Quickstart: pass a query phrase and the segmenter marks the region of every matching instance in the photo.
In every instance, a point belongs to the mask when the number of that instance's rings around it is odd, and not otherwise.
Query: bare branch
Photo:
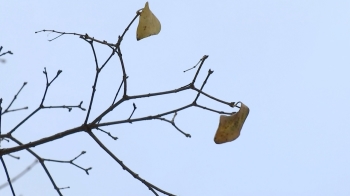
[[[228,115],[233,113],[231,112],[227,112],[219,111],[212,109],[210,109],[210,108],[199,105],[196,103],[194,103],[195,106],[206,110],[220,114],[228,114]]]
[[[41,109],[43,108],[43,103],[46,97],[47,92],[49,87],[59,75],[62,71],[60,70],[59,69],[56,75],[49,83],[48,78],[47,72],[45,67],[43,73],[45,74],[46,80],[46,86],[43,97],[42,96],[42,100],[38,108],[35,110],[29,115],[13,128],[8,134],[9,135],[10,135],[15,131],[25,122],[32,116]]]
[[[105,133],[113,139],[116,140],[118,139],[118,137],[112,136],[110,132],[107,132],[100,128],[96,128],[96,129],[101,131]]]
[[[204,55],[201,60],[201,63],[193,79],[192,84],[193,86],[199,73],[201,69],[203,64],[204,64],[204,62],[209,56],[208,55]]]
[[[77,105],[44,106],[44,102],[50,85],[55,81],[62,71],[58,70],[56,76],[50,81],[45,67],[43,72],[46,78],[46,87],[39,107],[30,114],[9,132],[5,134],[1,134],[1,115],[0,116],[0,141],[7,138],[15,142],[18,146],[7,148],[0,148],[0,156],[3,161],[2,156],[6,154],[13,156],[9,153],[26,150],[36,158],[40,163],[45,172],[58,194],[62,195],[61,190],[69,187],[65,187],[59,188],[56,184],[45,164],[45,161],[71,164],[84,171],[89,175],[89,171],[93,168],[84,168],[74,163],[74,161],[86,152],[84,151],[74,158],[69,160],[44,159],[34,152],[31,148],[80,132],[85,132],[112,158],[125,170],[135,178],[144,184],[154,195],[158,195],[158,192],[168,195],[174,195],[161,189],[142,178],[128,167],[103,144],[97,137],[92,130],[96,129],[106,134],[115,140],[119,138],[105,131],[101,127],[125,123],[129,123],[155,119],[170,123],[174,128],[187,137],[191,138],[191,135],[181,130],[175,123],[175,118],[178,112],[192,107],[196,107],[220,114],[232,114],[225,112],[216,110],[197,104],[198,99],[201,94],[213,100],[232,107],[239,107],[233,102],[227,102],[219,99],[204,92],[203,89],[213,71],[209,69],[206,77],[202,84],[200,89],[195,87],[195,83],[205,61],[209,55],[204,55],[195,66],[184,71],[185,72],[197,68],[197,70],[193,77],[192,82],[184,86],[170,90],[159,92],[129,96],[128,91],[126,66],[123,57],[121,49],[121,44],[124,36],[141,12],[139,10],[124,31],[121,36],[119,35],[116,43],[110,43],[104,40],[99,40],[86,34],[70,33],[51,30],[41,30],[34,33],[45,32],[49,32],[57,34],[57,36],[47,41],[52,41],[64,35],[71,35],[78,36],[90,45],[94,59],[96,71],[93,84],[89,103],[86,116],[82,125],[71,129],[66,130],[44,138],[24,144],[14,137],[12,133],[32,116],[41,109],[61,108],[68,109],[69,112],[74,108],[79,108],[84,111],[86,110],[82,105],[82,101]],[[187,90],[193,90],[197,92],[192,103],[154,115],[132,118],[137,108],[135,103],[133,103],[133,109],[129,117],[126,119],[100,123],[103,118],[121,104],[128,100],[143,98],[148,98],[181,92]],[[122,80],[111,105],[109,106],[93,120],[89,122],[90,116],[92,109],[97,104],[94,104],[99,76],[103,69],[115,54],[119,55],[118,56],[122,72]],[[95,48],[94,42],[107,46],[111,49],[111,53],[101,66]],[[25,108],[8,110],[26,83],[25,83],[4,112],[17,111]],[[123,95],[117,100],[120,91],[123,85]],[[165,116],[169,114],[174,115],[170,121]],[[2,114],[1,105],[2,98],[0,101],[0,114]],[[3,166],[7,173],[6,166],[4,162]],[[8,183],[11,185],[10,177]]]
[[[51,39],[47,41],[52,41],[62,36],[63,35],[76,35],[83,39],[96,42],[101,44],[106,45],[110,47],[117,48],[119,47],[122,41],[124,36],[129,29],[129,28],[140,14],[138,11],[135,16],[131,21],[127,27],[125,29],[122,35],[118,37],[118,40],[116,44],[110,43],[106,42],[108,41],[102,40],[103,41],[93,38],[95,37],[91,37],[87,34],[72,33],[66,32],[62,32],[54,30],[43,30],[37,31],[34,33],[49,32],[60,34],[58,36],[52,39]],[[2,47],[1,48],[2,50]]]
[[[112,106],[114,104],[119,93],[122,85],[123,85],[124,81],[124,79],[123,79],[117,91],[114,99],[112,103]],[[127,76],[126,80],[128,78]]]
[[[14,55],[13,54],[11,51],[6,51],[8,52],[5,52],[1,54],[0,55],[1,56],[8,54]],[[3,48],[4,47],[0,46],[0,53],[1,51]]]
[[[75,133],[84,131],[84,126],[79,126],[81,127],[78,127],[61,132],[48,137],[42,138],[38,140],[24,144],[21,143],[15,142],[19,144],[19,146],[8,148],[4,148],[0,149],[0,156],[3,155],[19,151],[24,150],[28,150],[33,147],[44,144],[48,142],[56,140]],[[7,134],[1,135],[1,137],[4,137],[9,138],[14,141],[16,141],[16,139],[9,133]]]
[[[124,91],[123,98],[124,96],[126,100],[127,98],[127,79],[128,77],[126,73],[124,62],[122,56],[121,50],[119,46],[117,48],[117,52],[120,62],[123,74]]]
[[[57,108],[61,108],[68,109],[69,113],[73,108],[78,108],[82,110],[83,111],[87,110],[81,106],[83,102],[82,100],[79,105],[68,106],[64,105],[60,106],[42,106],[42,109],[48,109]]]
[[[104,67],[109,61],[111,59],[115,52],[115,49],[112,50],[112,52],[108,58],[105,62],[99,69],[98,64],[96,55],[93,44],[92,42],[89,42],[92,48],[95,60],[96,66],[96,73],[94,83],[92,88],[93,88],[91,95],[88,111],[86,116],[84,124],[87,124],[92,107],[93,102],[96,90],[97,83],[98,79],[98,77],[101,71]]]
[[[28,82],[24,82],[23,84],[17,93],[14,97],[11,102],[8,106],[4,111],[5,112],[0,112],[1,116],[2,115],[6,113],[20,110],[28,109],[28,107],[25,107],[17,109],[9,110],[9,109],[17,98],[17,97],[27,83]]]
[[[190,88],[208,97],[209,98],[221,103],[225,104],[231,107],[239,107],[235,105],[235,102],[227,102],[220,99],[214,97],[206,93],[201,90],[197,89],[197,88],[193,86]]]
[[[208,72],[208,74],[202,85],[200,90],[202,90],[204,87],[207,81],[210,76],[214,71],[213,71],[209,69]],[[200,95],[200,93],[199,91],[194,101],[194,103],[197,101]]]
[[[140,181],[144,184],[156,195],[159,195],[154,191],[156,190],[166,195],[173,196],[173,194],[167,192],[150,183],[142,178],[137,174],[134,172],[129,168],[119,159],[98,139],[93,133],[91,130],[86,132],[94,139],[97,144],[119,164],[122,168],[132,175],[132,176]]]
[[[162,116],[163,116],[177,112],[178,112],[185,109],[190,107],[194,105],[193,104],[188,104],[188,105],[169,111],[157,115],[144,117],[131,119],[122,120],[118,121],[114,121],[102,123],[96,124],[91,124],[91,128],[94,128],[106,126],[120,124],[134,122],[149,120],[157,119],[158,118]],[[1,151],[0,149],[0,153],[1,155]]]
[[[37,161],[38,159],[40,163],[45,172],[49,178],[51,182],[54,187],[54,188],[60,196],[63,196],[61,192],[60,193],[60,188],[58,188],[49,171],[48,170],[41,157],[35,153],[35,152],[28,148],[25,148],[27,151],[35,157],[36,157]],[[11,136],[11,139],[15,142],[20,146],[23,146],[23,143],[22,143],[18,140],[15,138]],[[0,156],[1,156],[1,152],[0,152]],[[1,149],[0,149],[0,151],[3,150]]]
[[[4,161],[2,156],[0,156],[0,159],[2,163],[4,170],[5,171],[8,183],[10,185],[11,191],[13,195],[14,196],[15,196],[15,193],[12,185],[8,171],[6,166],[5,161]]]
[[[9,156],[15,159],[18,159],[19,161],[20,157],[19,156],[15,156],[11,154],[6,154]]]
[[[88,171],[92,169],[92,167],[86,168],[86,169],[74,163],[74,159],[75,160],[81,156],[82,155],[86,153],[86,151],[82,151],[79,155],[72,159],[68,161],[57,160],[49,159],[44,159],[44,158],[41,160],[46,161],[54,162],[63,163],[68,163],[73,165],[85,171],[88,176],[89,174],[89,172]]]
[[[133,105],[133,110],[131,114],[128,119],[132,119],[131,118],[137,108],[134,102]]]
[[[182,72],[186,72],[195,68],[196,68],[196,67],[202,60],[201,58],[196,65],[191,68],[188,69]]]
[[[97,39],[93,38],[95,37],[91,37],[87,34],[83,34],[85,35],[77,33],[62,32],[54,30],[39,30],[41,31],[37,31],[34,33],[49,32],[56,33],[60,34],[60,35],[52,39],[51,39],[47,41],[52,41],[63,35],[76,35],[80,37],[81,38],[88,40],[94,41],[99,43],[102,44],[110,46],[114,46],[116,44],[110,43],[109,43],[106,41],[105,40],[101,41]]]
[[[151,93],[138,95],[130,96],[126,97],[128,98],[128,100],[141,98],[157,96],[161,95],[165,95],[169,94],[176,93],[186,90],[190,89],[191,84],[187,85],[186,85],[182,87],[172,90],[165,91],[161,92]]]
[[[174,117],[172,120],[172,121],[169,120],[164,118],[158,117],[154,119],[158,119],[169,123],[180,132],[186,136],[187,137],[191,138],[191,135],[182,131],[181,129],[177,127],[174,121]],[[176,115],[173,116],[175,117]]]

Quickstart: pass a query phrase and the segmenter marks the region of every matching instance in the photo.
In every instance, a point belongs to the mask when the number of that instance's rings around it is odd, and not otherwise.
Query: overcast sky
[[[219,1],[149,1],[150,8],[163,25],[160,34],[136,42],[137,19],[126,34],[121,47],[128,77],[128,95],[134,95],[175,89],[191,82],[195,71],[182,72],[196,64],[203,55],[209,55],[195,85],[199,88],[209,69],[214,70],[203,90],[218,98],[231,102],[242,101],[250,108],[250,113],[245,123],[240,137],[233,142],[217,145],[213,140],[221,115],[198,108],[192,108],[178,113],[174,122],[185,132],[191,134],[193,138],[187,138],[166,122],[156,120],[105,127],[105,131],[120,138],[116,141],[98,131],[94,132],[113,153],[135,172],[153,184],[175,195],[238,195],[242,196],[259,195],[309,196],[350,195],[350,127],[349,123],[350,97],[350,11],[350,2],[345,0],[323,1],[315,0]],[[0,46],[4,47],[2,53],[10,49],[14,54],[1,57],[7,63],[0,63],[0,97],[5,108],[24,82],[28,82],[14,104],[13,109],[28,106],[28,110],[2,115],[2,133],[6,133],[38,107],[45,89],[44,66],[52,79],[58,70],[63,71],[49,89],[44,105],[75,105],[84,100],[83,106],[87,109],[95,73],[94,58],[90,47],[84,40],[72,35],[66,35],[48,43],[58,34],[33,32],[45,29],[84,34],[114,43],[128,25],[138,9],[143,8],[145,1],[2,1],[0,8]],[[44,158],[63,160],[70,160],[84,150],[88,152],[75,161],[83,168],[93,167],[87,176],[84,171],[69,164],[45,162],[58,187],[71,187],[61,191],[65,196],[86,195],[154,195],[144,185],[125,171],[85,133],[80,133],[31,149]],[[64,109],[47,109],[39,112],[12,134],[23,143],[34,141],[82,124],[86,113],[76,108],[69,112]],[[135,103],[137,107],[133,117],[140,117],[158,114],[191,103],[197,94],[191,91],[170,95],[126,102],[105,118],[103,122],[127,119]],[[93,119],[110,105],[122,79],[119,58],[115,55],[100,75],[97,92],[90,119]],[[13,184],[17,195],[58,195],[39,163],[29,172]],[[15,177],[36,159],[25,150],[12,155],[20,156],[20,160],[4,156],[10,175]],[[220,111],[233,112],[232,108],[201,96],[197,103]],[[100,64],[110,55],[109,47],[95,44]],[[0,185],[6,181],[4,170],[0,168]],[[8,187],[0,190],[0,195],[12,195]],[[2,142],[1,147],[15,146],[15,142]]]

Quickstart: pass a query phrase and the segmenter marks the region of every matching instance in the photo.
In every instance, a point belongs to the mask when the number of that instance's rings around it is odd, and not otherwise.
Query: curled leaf
[[[237,102],[241,104],[240,109],[237,113],[233,113],[233,114],[229,116],[225,115],[221,115],[220,118],[219,126],[217,130],[214,138],[214,142],[217,144],[221,144],[223,143],[230,142],[238,138],[239,136],[244,123],[249,113],[249,108],[241,102]]]
[[[161,29],[161,25],[159,21],[155,15],[152,12],[149,7],[148,3],[147,1],[144,8],[143,8],[139,18],[139,23],[137,29],[137,39],[138,41],[144,38],[148,37],[152,35],[155,35],[159,33]]]

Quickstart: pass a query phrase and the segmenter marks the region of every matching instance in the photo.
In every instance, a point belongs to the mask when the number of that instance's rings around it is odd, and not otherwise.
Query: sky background
[[[241,101],[251,109],[239,138],[233,142],[217,145],[213,140],[219,121],[219,115],[196,107],[178,113],[175,121],[182,130],[191,134],[193,138],[186,138],[168,123],[156,120],[104,127],[119,139],[115,141],[99,131],[94,131],[108,148],[129,167],[143,178],[163,189],[177,195],[283,195],[287,196],[330,195],[350,195],[350,127],[349,123],[350,97],[350,11],[350,1],[289,0],[245,1],[166,1],[154,0],[149,2],[150,8],[163,25],[160,34],[136,42],[136,31],[138,20],[131,26],[123,41],[121,47],[128,76],[128,94],[133,95],[175,89],[191,82],[195,71],[182,72],[196,64],[203,55],[209,55],[195,85],[199,88],[209,69],[215,70],[205,87],[204,91],[218,98],[231,102]],[[34,34],[37,30],[48,29],[85,34],[114,43],[135,15],[136,11],[144,6],[145,1],[46,1],[2,1],[0,8],[0,45],[4,47],[2,52],[10,50],[15,54],[2,57],[7,63],[0,63],[0,96],[3,100],[3,107],[7,106],[24,82],[28,82],[12,108],[28,106],[28,110],[2,115],[2,130],[4,134],[39,106],[45,87],[45,77],[42,72],[46,66],[50,79],[56,75],[57,70],[64,70],[49,89],[44,105],[75,105],[84,100],[83,106],[87,109],[95,73],[95,64],[90,46],[77,36],[65,35],[52,42],[46,41],[58,35],[50,33]],[[31,149],[44,158],[70,160],[84,150],[88,152],[75,162],[84,168],[93,167],[89,175],[72,165],[48,162],[47,167],[59,187],[71,186],[61,192],[65,195],[154,195],[142,183],[135,179],[115,162],[85,133],[79,133]],[[68,112],[64,109],[47,109],[39,112],[12,134],[24,144],[82,124],[86,113],[78,109]],[[134,117],[153,115],[191,103],[196,95],[192,90],[183,93],[126,102],[104,118],[104,122],[128,118],[135,102],[137,108]],[[93,119],[110,105],[122,78],[118,57],[114,56],[100,76],[90,120]],[[58,195],[39,163],[29,172],[13,184],[17,195]],[[19,161],[8,156],[4,157],[11,176],[15,176],[35,160],[26,150],[12,154],[21,157]],[[231,112],[232,108],[201,96],[197,103],[222,111]],[[111,51],[105,46],[96,44],[99,62],[103,62]],[[12,195],[9,188],[0,189],[0,195]],[[3,169],[0,169],[0,184],[6,181]],[[15,142],[2,142],[2,147],[13,147]]]

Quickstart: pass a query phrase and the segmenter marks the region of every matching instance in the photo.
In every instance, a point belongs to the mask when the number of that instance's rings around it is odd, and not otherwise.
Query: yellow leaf
[[[219,126],[218,128],[214,138],[214,142],[217,144],[221,144],[223,143],[230,142],[238,138],[240,134],[240,132],[247,117],[249,113],[249,108],[241,102],[237,102],[242,104],[241,105],[240,109],[237,113],[233,113],[231,116],[221,115],[220,118]]]
[[[139,23],[137,29],[137,40],[140,40],[144,38],[148,37],[152,35],[155,35],[159,33],[161,29],[161,25],[159,21],[155,15],[153,14],[149,8],[148,2],[147,1],[144,8],[143,8],[139,18]]]

